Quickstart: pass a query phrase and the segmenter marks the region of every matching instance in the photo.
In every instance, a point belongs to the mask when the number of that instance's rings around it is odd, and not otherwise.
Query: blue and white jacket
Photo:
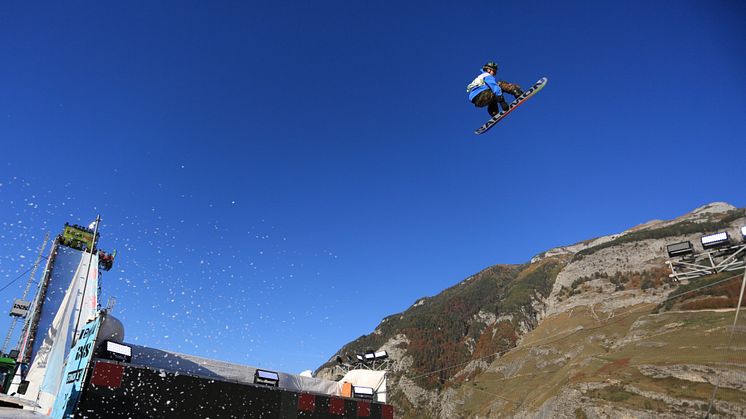
[[[502,93],[501,89],[497,84],[496,78],[489,73],[485,72],[476,77],[467,87],[468,98],[470,102],[480,93],[490,88],[496,95],[501,95]]]

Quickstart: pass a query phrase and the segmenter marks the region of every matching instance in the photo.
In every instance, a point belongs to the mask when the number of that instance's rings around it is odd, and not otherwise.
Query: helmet
[[[486,69],[491,69],[497,73],[498,67],[497,63],[491,61],[487,63],[482,67],[483,72],[484,71],[488,70]]]

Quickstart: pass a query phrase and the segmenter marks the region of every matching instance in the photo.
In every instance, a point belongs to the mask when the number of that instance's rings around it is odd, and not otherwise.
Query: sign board
[[[102,317],[100,314],[96,319],[88,323],[79,333],[77,341],[75,345],[70,351],[62,378],[62,383],[59,392],[56,397],[53,411],[51,416],[56,419],[70,417],[78,401],[84,383],[85,373],[93,354],[94,346]]]
[[[31,301],[26,301],[19,299],[15,299],[12,308],[10,312],[10,316],[21,317],[25,318],[28,313],[30,307]]]

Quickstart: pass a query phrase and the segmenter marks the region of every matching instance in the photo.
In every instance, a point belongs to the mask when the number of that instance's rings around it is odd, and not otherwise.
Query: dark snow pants
[[[474,105],[481,108],[487,106],[490,115],[496,115],[501,110],[497,100],[497,97],[491,89],[487,89],[476,96],[472,101]],[[503,81],[498,81],[498,85],[502,91],[517,97],[522,90],[519,85],[510,83]]]

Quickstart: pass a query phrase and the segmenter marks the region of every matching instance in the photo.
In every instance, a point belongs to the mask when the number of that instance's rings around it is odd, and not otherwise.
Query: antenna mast
[[[19,318],[26,317],[30,303],[26,301],[26,298],[33,282],[37,269],[42,259],[44,250],[49,240],[50,233],[46,232],[44,239],[30,274],[24,291],[20,300],[15,300],[13,308],[11,311],[11,315],[13,319],[2,347],[0,353],[6,353],[6,349],[9,343]]]

